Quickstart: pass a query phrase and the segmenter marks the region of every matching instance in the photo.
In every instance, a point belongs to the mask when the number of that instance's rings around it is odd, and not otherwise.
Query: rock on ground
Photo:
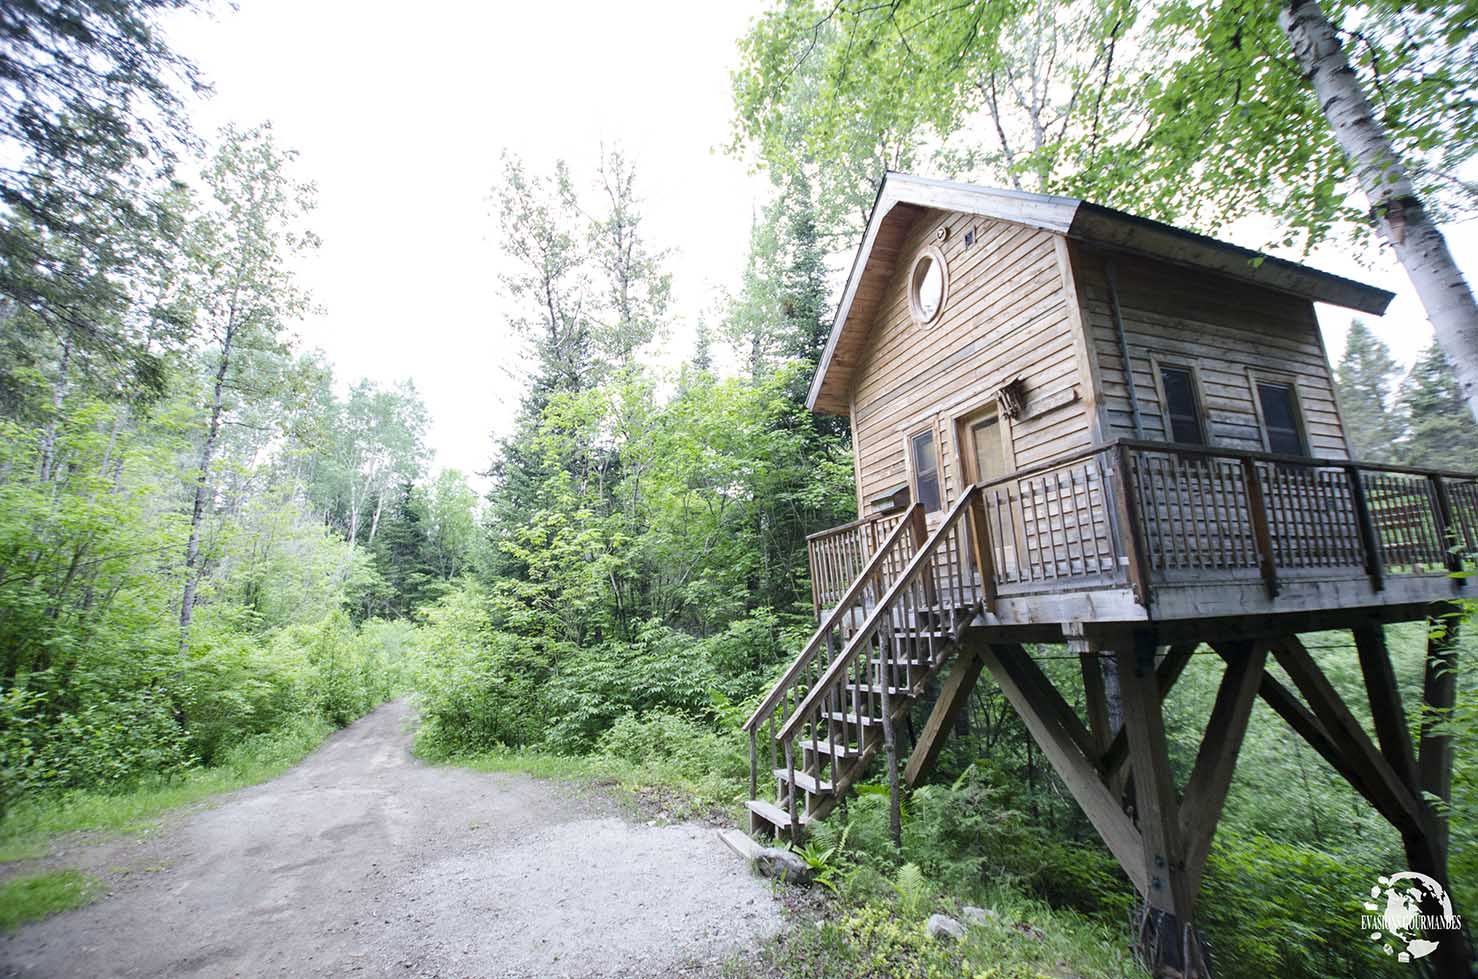
[[[964,938],[966,933],[964,925],[954,918],[941,914],[932,914],[927,921],[926,927],[930,936],[936,939],[950,941],[957,941]]]

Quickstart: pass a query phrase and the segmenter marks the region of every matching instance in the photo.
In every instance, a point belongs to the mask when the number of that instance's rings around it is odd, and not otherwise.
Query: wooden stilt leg
[[[1429,635],[1424,675],[1423,696],[1424,707],[1420,719],[1419,776],[1422,790],[1450,804],[1451,799],[1453,750],[1452,737],[1442,728],[1455,704],[1458,662],[1457,657],[1458,617],[1455,611],[1429,620]],[[1448,826],[1445,812],[1439,812],[1433,830],[1443,849],[1447,848]]]
[[[1179,806],[1171,769],[1155,670],[1153,637],[1136,635],[1135,642],[1116,651],[1124,710],[1124,727],[1136,780],[1138,819],[1147,884],[1144,894],[1149,907],[1145,930],[1141,936],[1142,951],[1156,974],[1175,975],[1193,974],[1198,956],[1190,948],[1192,898],[1186,874],[1184,849],[1181,842]]]

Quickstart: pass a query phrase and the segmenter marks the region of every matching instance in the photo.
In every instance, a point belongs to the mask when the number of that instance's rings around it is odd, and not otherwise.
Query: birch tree
[[[205,341],[208,368],[200,443],[191,473],[190,523],[183,568],[183,587],[179,616],[181,653],[185,652],[202,572],[202,529],[215,492],[213,472],[223,427],[231,421],[242,392],[263,381],[263,366],[286,355],[287,326],[309,309],[309,297],[296,283],[290,263],[297,254],[317,246],[317,238],[300,224],[315,202],[313,185],[293,181],[288,171],[296,154],[278,147],[267,125],[243,131],[228,126],[204,171],[202,179],[209,196],[191,229],[189,246],[192,265],[190,291],[198,330]]]
[[[1448,248],[1445,237],[1429,215],[1416,186],[1349,61],[1336,29],[1316,0],[1295,0],[1279,12],[1279,22],[1342,150],[1353,165],[1361,187],[1370,203],[1373,222],[1404,268],[1431,321],[1439,343],[1451,359],[1461,392],[1472,414],[1478,420],[1478,302]]]

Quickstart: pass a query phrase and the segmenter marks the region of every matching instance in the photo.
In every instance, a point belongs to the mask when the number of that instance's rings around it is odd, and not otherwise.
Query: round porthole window
[[[916,258],[910,274],[910,307],[914,319],[921,324],[928,324],[937,317],[944,303],[947,286],[947,271],[942,253],[937,247],[929,247]]]

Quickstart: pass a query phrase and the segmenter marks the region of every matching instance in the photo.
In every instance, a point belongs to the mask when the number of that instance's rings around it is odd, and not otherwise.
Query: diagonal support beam
[[[1266,646],[1245,642],[1233,644],[1228,661],[1193,769],[1185,787],[1180,813],[1180,833],[1185,848],[1187,886],[1193,902],[1198,891],[1211,845],[1230,786],[1240,748],[1244,740],[1253,706],[1262,684],[1267,656]]]
[[[985,664],[975,649],[966,648],[961,650],[950,670],[906,765],[904,777],[910,788],[920,783],[932,770],[954,724],[967,704]]]
[[[1089,759],[1092,739],[1077,716],[1019,644],[991,644],[981,654],[982,660],[1027,728],[1094,827],[1141,894],[1147,892],[1149,882],[1145,869],[1141,836]]]
[[[1353,629],[1357,652],[1372,710],[1372,716],[1382,754],[1403,784],[1419,799],[1421,791],[1416,756],[1407,725],[1407,718],[1382,628],[1378,625],[1368,625]]]
[[[1403,833],[1423,830],[1426,821],[1421,804],[1381,753],[1296,635],[1275,640],[1273,652],[1278,662],[1288,674],[1325,730],[1344,748],[1343,754],[1349,766],[1358,773],[1360,783],[1368,789],[1377,809]]]

